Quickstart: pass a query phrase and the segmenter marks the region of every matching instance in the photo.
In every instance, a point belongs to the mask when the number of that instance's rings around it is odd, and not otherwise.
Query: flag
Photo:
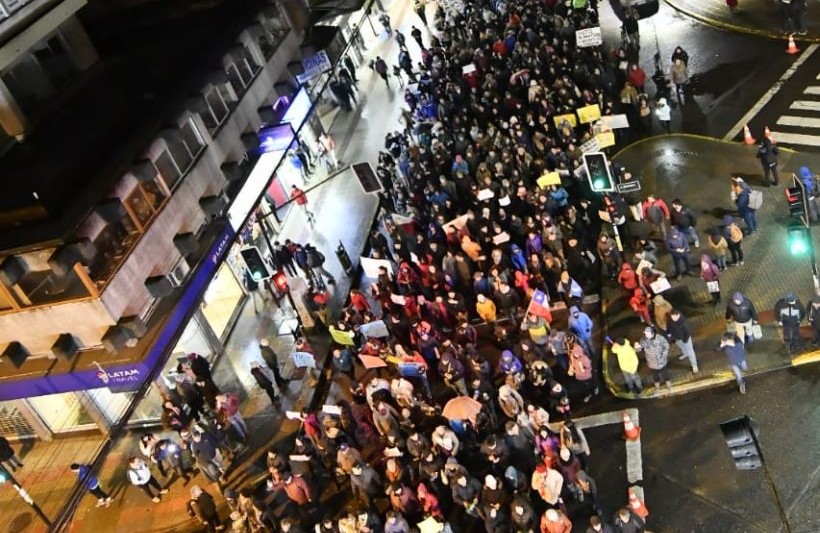
[[[534,293],[527,309],[527,313],[530,313],[534,315],[544,317],[547,322],[551,322],[551,315],[549,307],[549,299],[547,294],[540,290],[536,289]]]

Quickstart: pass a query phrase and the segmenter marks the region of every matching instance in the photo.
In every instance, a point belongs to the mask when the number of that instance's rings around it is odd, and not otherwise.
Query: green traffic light
[[[602,190],[606,188],[606,181],[603,179],[598,178],[594,182],[594,188],[597,190]]]
[[[788,237],[787,241],[790,253],[793,255],[803,255],[810,251],[809,233],[806,227],[801,226],[795,225],[788,228]]]
[[[790,252],[794,255],[802,255],[807,251],[807,247],[805,242],[801,240],[795,240],[790,243]]]
[[[262,280],[263,276],[262,272],[258,271],[254,271],[252,274],[253,279],[256,281]]]

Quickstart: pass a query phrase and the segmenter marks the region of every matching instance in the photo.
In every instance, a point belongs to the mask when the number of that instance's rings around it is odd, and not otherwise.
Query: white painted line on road
[[[790,110],[791,109],[810,111],[820,111],[820,101],[804,100],[794,101],[790,106]]]
[[[777,124],[781,125],[802,127],[809,128],[820,128],[820,118],[797,116],[782,116],[778,119]]]
[[[802,64],[810,58],[820,45],[815,43],[806,48],[806,49],[794,63],[784,74],[761,98],[727,133],[722,139],[726,141],[731,141],[759,112],[779,91],[788,79],[790,79]]]
[[[642,459],[641,442],[640,437],[634,441],[625,441],[626,447],[627,478],[630,483],[635,483],[643,480],[642,473]],[[580,418],[575,420],[576,425],[582,429],[590,428],[604,425],[619,424],[623,424],[623,411],[614,411]],[[635,426],[640,426],[638,409],[635,408],[625,409]]]
[[[816,95],[820,95],[820,86],[810,86],[812,87],[807,87],[805,91],[804,90],[804,94]]]
[[[811,135],[780,132],[772,132],[772,136],[777,143],[784,144],[810,146],[820,146],[820,135]]]

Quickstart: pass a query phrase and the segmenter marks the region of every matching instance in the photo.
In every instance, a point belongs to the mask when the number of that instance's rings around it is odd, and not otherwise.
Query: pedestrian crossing
[[[772,128],[772,137],[778,145],[791,147],[799,150],[808,147],[820,147],[820,73],[815,79],[813,84],[804,89],[798,100],[793,101],[789,106],[788,114],[779,117]]]

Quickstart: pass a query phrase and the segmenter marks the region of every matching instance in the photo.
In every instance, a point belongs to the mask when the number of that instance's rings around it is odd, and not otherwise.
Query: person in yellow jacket
[[[617,356],[618,364],[624,378],[627,387],[630,393],[635,393],[640,394],[643,389],[641,379],[638,371],[639,361],[637,353],[629,340],[623,337],[619,337],[611,346],[611,352]]]
[[[477,296],[476,311],[482,320],[488,323],[494,323],[496,319],[496,306],[492,300],[488,299],[485,295],[480,294]]]

